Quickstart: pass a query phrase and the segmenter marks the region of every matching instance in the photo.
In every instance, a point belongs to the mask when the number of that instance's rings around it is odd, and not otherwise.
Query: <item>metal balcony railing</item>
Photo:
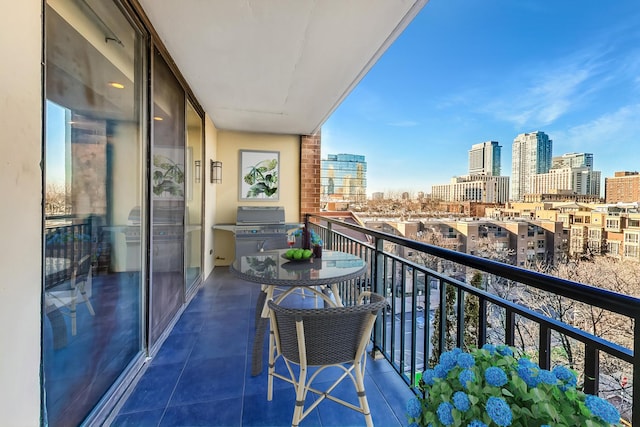
[[[359,255],[368,262],[369,268],[365,278],[342,287],[343,299],[348,301],[356,290],[366,287],[387,297],[388,305],[376,327],[373,337],[374,352],[386,358],[410,387],[414,387],[415,374],[429,367],[429,359],[452,348],[469,346],[469,337],[478,348],[488,342],[518,347],[537,360],[541,368],[548,369],[558,360],[557,349],[569,343],[580,352],[579,365],[571,366],[581,375],[583,391],[600,395],[616,405],[625,419],[640,427],[640,394],[633,394],[633,384],[640,382],[640,329],[635,327],[640,319],[640,299],[495,261],[442,248],[318,215],[307,215],[305,223],[321,236],[325,249],[339,250]],[[592,309],[603,310],[624,320],[620,324],[631,330],[632,345],[612,342],[563,321],[551,311],[526,305],[527,296],[542,292],[558,301],[568,300]],[[466,281],[475,272],[480,272],[498,283],[517,285],[522,292],[517,302],[472,285]],[[619,367],[619,372],[614,374],[602,368],[605,361]],[[468,301],[475,301],[476,313],[465,313]],[[532,341],[525,338],[524,329],[537,338]],[[500,289],[495,284],[491,290]]]
[[[92,255],[93,251],[92,226],[91,221],[87,220],[77,221],[73,216],[49,216],[45,219],[54,223],[45,227],[44,234],[44,251],[45,261],[50,261],[55,264],[63,261],[67,262],[67,268],[56,268],[49,272],[45,271],[45,289],[65,281],[70,280],[74,263],[76,263],[85,256]]]

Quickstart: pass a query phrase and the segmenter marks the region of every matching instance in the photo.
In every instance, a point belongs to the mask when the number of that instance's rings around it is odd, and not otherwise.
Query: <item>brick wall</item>
[[[300,200],[300,207],[301,221],[305,220],[305,214],[310,213],[319,213],[320,209],[320,171],[321,149],[321,136],[320,131],[314,135],[301,135],[301,156],[300,165],[301,169],[300,174],[301,180],[300,187],[301,191]]]

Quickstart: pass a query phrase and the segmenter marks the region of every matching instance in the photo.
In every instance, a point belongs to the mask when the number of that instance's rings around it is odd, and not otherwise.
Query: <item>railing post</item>
[[[640,319],[640,314],[637,314],[634,318],[634,334],[633,367],[633,386],[640,385],[640,329],[639,325]],[[640,426],[640,392],[633,392],[632,403],[632,417],[631,421],[632,425]]]
[[[375,247],[372,259],[373,265],[371,283],[372,292],[379,294],[386,298],[386,294],[384,280],[384,268],[383,239],[375,238]],[[383,322],[384,316],[379,316],[374,327],[374,340],[373,345],[374,350],[373,357],[377,357],[378,349],[383,347],[383,330],[384,326]]]
[[[540,325],[539,336],[539,355],[538,360],[540,368],[545,369],[550,369],[551,357],[550,351],[551,345],[551,332],[550,328],[545,325]]]
[[[595,346],[587,344],[585,347],[584,374],[585,375],[584,382],[584,389],[585,393],[597,395],[599,391],[599,353]]]
[[[333,246],[332,241],[333,243],[333,237],[332,224],[331,222],[327,222],[327,235],[324,244],[324,249],[331,250],[332,250]]]

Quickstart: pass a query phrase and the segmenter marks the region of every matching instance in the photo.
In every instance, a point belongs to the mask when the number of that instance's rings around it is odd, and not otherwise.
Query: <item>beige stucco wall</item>
[[[209,161],[217,159],[218,133],[209,115],[205,115],[205,153],[203,162],[204,172],[205,198],[203,225],[204,252],[203,277],[205,279],[209,276],[214,266],[214,234],[212,227],[216,220],[216,201],[219,184],[211,184],[210,179]]]
[[[3,65],[0,69],[0,186],[2,205],[0,212],[0,269],[2,276],[0,283],[0,347],[2,354],[0,358],[0,415],[2,425],[17,427],[38,425],[40,416],[40,386],[39,382],[41,294],[41,187],[42,175],[40,166],[42,121],[41,94],[41,0],[23,0],[11,4],[10,11],[0,15],[0,55],[3,59]]]
[[[227,131],[218,131],[217,156],[214,160],[219,160],[223,162],[223,183],[216,185],[216,216],[215,223],[235,224],[238,205],[265,206],[283,206],[285,210],[285,222],[298,222],[300,217],[299,207],[300,189],[300,135],[285,135],[261,134]],[[279,201],[239,201],[239,150],[255,150],[280,151]],[[214,234],[215,244],[214,249],[215,265],[228,265],[233,261],[235,248],[233,234],[227,231],[215,230]]]

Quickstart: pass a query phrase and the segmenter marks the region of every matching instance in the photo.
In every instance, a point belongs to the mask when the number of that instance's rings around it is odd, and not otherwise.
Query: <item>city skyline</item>
[[[640,156],[629,150],[637,146],[640,133],[640,104],[637,100],[640,92],[640,5],[629,0],[617,2],[615,7],[605,8],[593,1],[583,2],[578,8],[573,4],[526,1],[522,2],[490,1],[481,3],[431,0],[411,24],[322,127],[322,153],[349,153],[365,155],[368,163],[367,193],[391,191],[430,192],[431,186],[448,182],[452,177],[463,175],[468,171],[468,151],[473,144],[496,140],[502,147],[501,175],[512,177],[511,156],[513,142],[518,134],[544,131],[553,141],[553,157],[575,152],[593,153],[594,169],[602,172],[602,180],[618,171],[636,171],[640,169]]]

